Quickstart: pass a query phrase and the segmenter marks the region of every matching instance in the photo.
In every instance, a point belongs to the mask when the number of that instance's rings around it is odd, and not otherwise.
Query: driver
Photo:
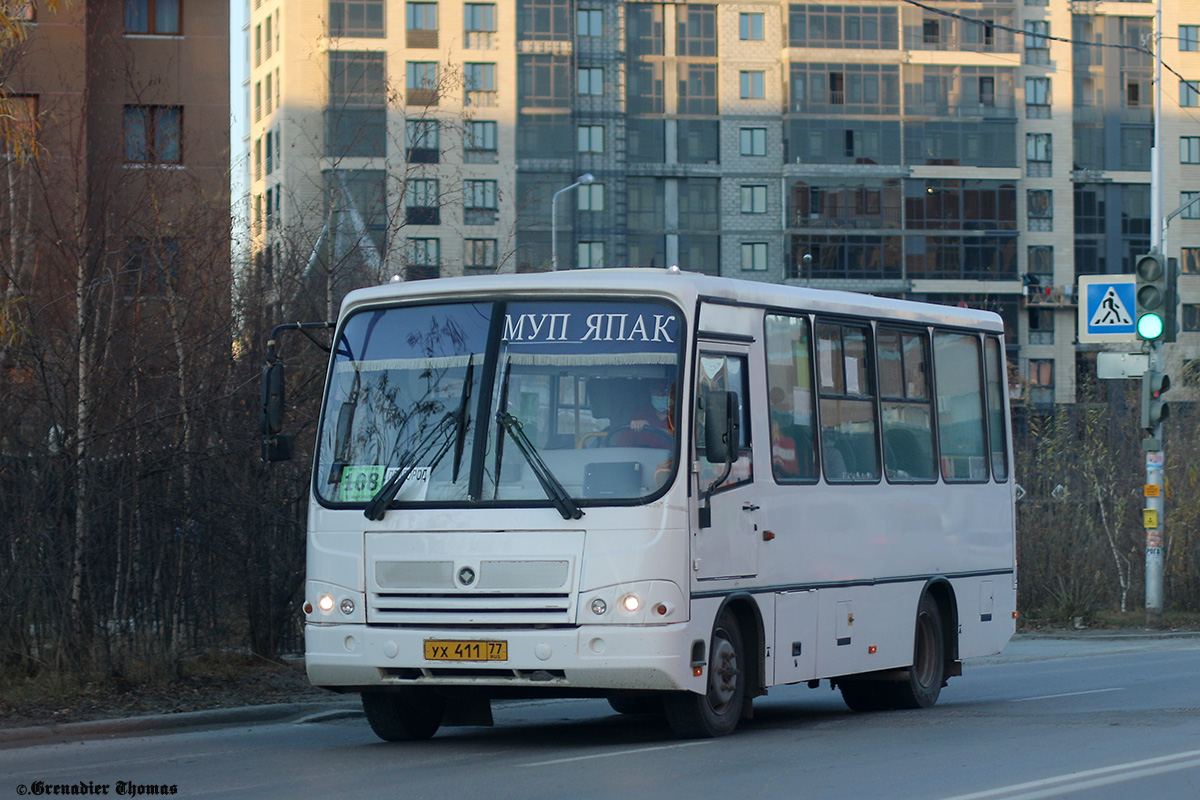
[[[637,395],[632,411],[628,417],[628,423],[619,430],[614,430],[611,436],[610,446],[665,447],[673,433],[673,421],[671,411],[673,404],[673,385],[669,385],[664,379],[653,381],[638,381],[634,389]]]

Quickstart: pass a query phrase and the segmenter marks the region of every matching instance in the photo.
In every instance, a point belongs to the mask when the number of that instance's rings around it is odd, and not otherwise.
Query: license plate
[[[507,661],[507,641],[458,640],[425,640],[424,645],[424,656],[426,660],[437,661]]]

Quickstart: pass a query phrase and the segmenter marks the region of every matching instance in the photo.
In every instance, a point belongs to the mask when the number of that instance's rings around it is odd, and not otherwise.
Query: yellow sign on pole
[[[1146,484],[1144,488],[1144,496],[1149,498],[1161,496],[1161,486],[1154,484]]]
[[[1158,518],[1158,511],[1155,509],[1143,509],[1143,526],[1147,529],[1156,529],[1159,523]]]

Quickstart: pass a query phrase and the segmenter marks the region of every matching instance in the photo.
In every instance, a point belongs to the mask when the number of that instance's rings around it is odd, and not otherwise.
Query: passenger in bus
[[[776,475],[781,478],[801,478],[801,472],[795,440],[791,437],[783,434],[780,424],[774,419],[771,423],[771,439],[772,461]]]

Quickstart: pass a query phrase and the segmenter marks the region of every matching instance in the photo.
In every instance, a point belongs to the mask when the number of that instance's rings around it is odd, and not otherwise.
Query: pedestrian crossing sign
[[[1136,341],[1135,319],[1135,275],[1093,275],[1079,276],[1078,338],[1081,343]]]

